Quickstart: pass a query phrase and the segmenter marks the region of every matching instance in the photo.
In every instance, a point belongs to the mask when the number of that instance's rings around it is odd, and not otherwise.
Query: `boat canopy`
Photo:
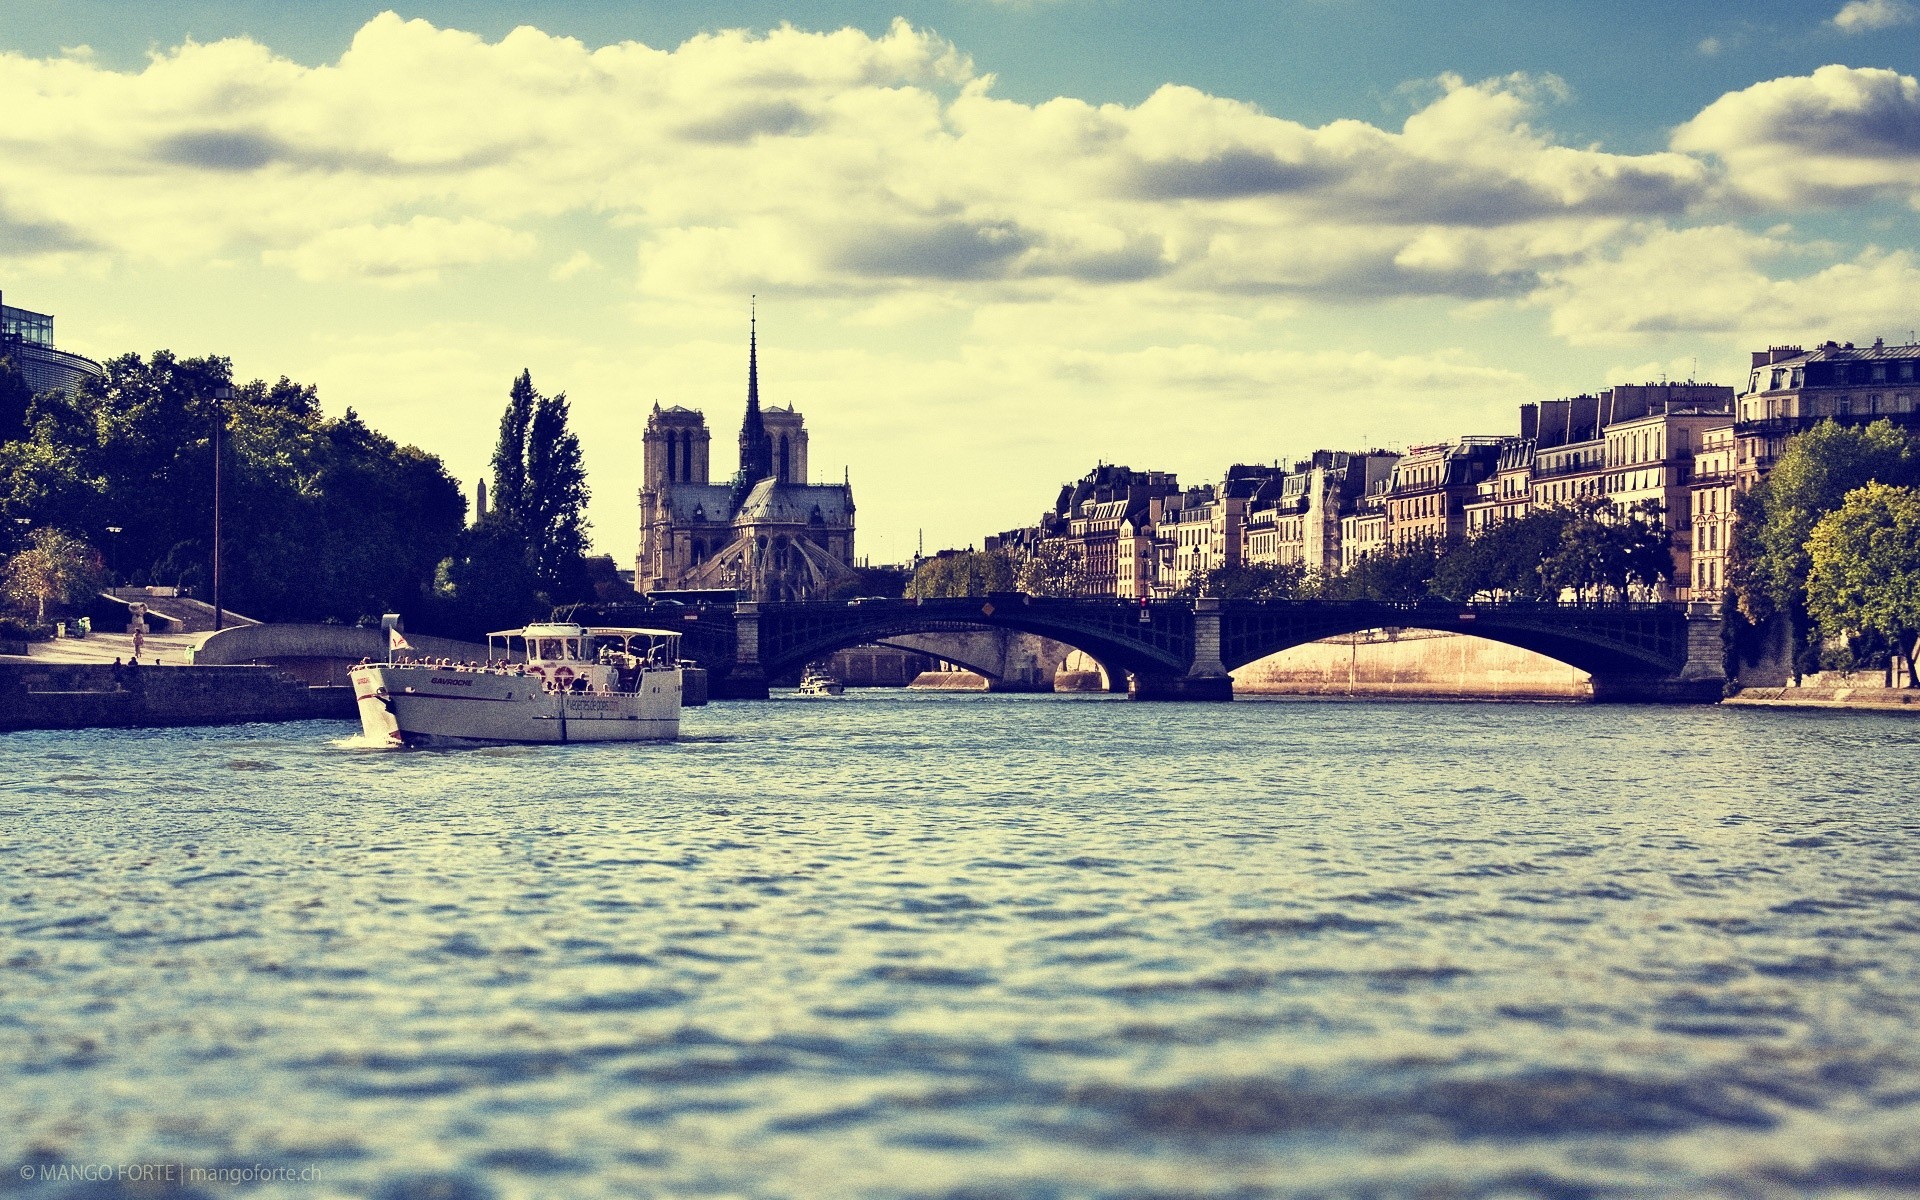
[[[639,627],[585,627],[574,623],[544,622],[528,624],[522,628],[489,632],[488,637],[490,655],[495,637],[501,639],[509,659],[515,655],[514,639],[520,640],[519,653],[529,661],[592,661],[602,649],[611,651],[616,643],[620,654],[658,663],[671,664],[679,659],[680,631]]]

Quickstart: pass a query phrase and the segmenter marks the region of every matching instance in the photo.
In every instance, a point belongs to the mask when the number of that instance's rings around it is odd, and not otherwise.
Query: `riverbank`
[[[1906,712],[1920,714],[1920,690],[1878,687],[1801,686],[1774,688],[1745,688],[1723,700],[1723,704],[1739,707],[1756,707]]]
[[[351,687],[314,687],[273,668],[245,666],[132,666],[11,658],[0,661],[0,731],[189,726],[314,719],[352,720],[356,711]]]

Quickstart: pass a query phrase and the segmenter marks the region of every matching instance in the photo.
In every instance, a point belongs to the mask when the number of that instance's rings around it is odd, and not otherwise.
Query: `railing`
[[[1578,474],[1602,474],[1608,469],[1602,462],[1576,464],[1561,464],[1550,467],[1536,466],[1530,476],[1534,479],[1549,479]]]

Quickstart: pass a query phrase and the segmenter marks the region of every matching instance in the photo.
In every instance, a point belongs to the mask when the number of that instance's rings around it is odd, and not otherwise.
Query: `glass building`
[[[0,358],[11,359],[35,393],[52,390],[71,392],[87,377],[100,377],[104,372],[99,364],[83,356],[57,349],[54,344],[54,319],[52,315],[19,308],[0,302]]]

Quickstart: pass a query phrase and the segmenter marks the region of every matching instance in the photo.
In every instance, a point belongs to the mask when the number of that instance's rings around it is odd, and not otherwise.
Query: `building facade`
[[[1471,435],[1454,442],[1413,447],[1395,462],[1384,498],[1388,538],[1395,546],[1424,541],[1447,543],[1463,539],[1467,533],[1467,513],[1483,481],[1494,476],[1500,460],[1503,438]]]
[[[791,407],[761,409],[757,373],[757,330],[750,328],[748,395],[739,438],[739,468],[730,480],[714,481],[710,474],[710,434],[700,410],[654,405],[643,438],[643,485],[639,494],[640,536],[634,583],[640,592],[688,589],[733,589],[745,599],[772,601],[820,599],[854,578],[854,506],[849,483],[819,484],[808,482],[808,435],[802,415]]]
[[[1749,487],[1769,471],[1790,438],[1829,418],[1843,425],[1864,425],[1883,418],[1908,429],[1920,427],[1920,344],[1889,346],[1877,338],[1871,347],[1859,348],[1830,341],[1809,352],[1797,346],[1781,346],[1753,352],[1746,391],[1737,399],[1735,412],[1736,470],[1743,487]]]
[[[1314,574],[1330,574],[1342,569],[1346,521],[1356,512],[1371,485],[1389,478],[1398,456],[1382,451],[1358,453],[1320,449],[1307,458],[1296,462],[1291,470],[1264,483],[1251,500],[1245,537],[1247,562],[1251,565],[1299,565]]]
[[[1736,442],[1733,425],[1722,425],[1703,431],[1696,445],[1689,500],[1692,534],[1689,587],[1691,599],[1716,602],[1723,597],[1727,583],[1727,564],[1734,526],[1734,499],[1736,492]]]
[[[103,368],[91,359],[54,347],[54,316],[5,305],[0,296],[0,358],[11,359],[33,392],[54,391],[73,392],[87,377],[98,378],[104,375]]]

